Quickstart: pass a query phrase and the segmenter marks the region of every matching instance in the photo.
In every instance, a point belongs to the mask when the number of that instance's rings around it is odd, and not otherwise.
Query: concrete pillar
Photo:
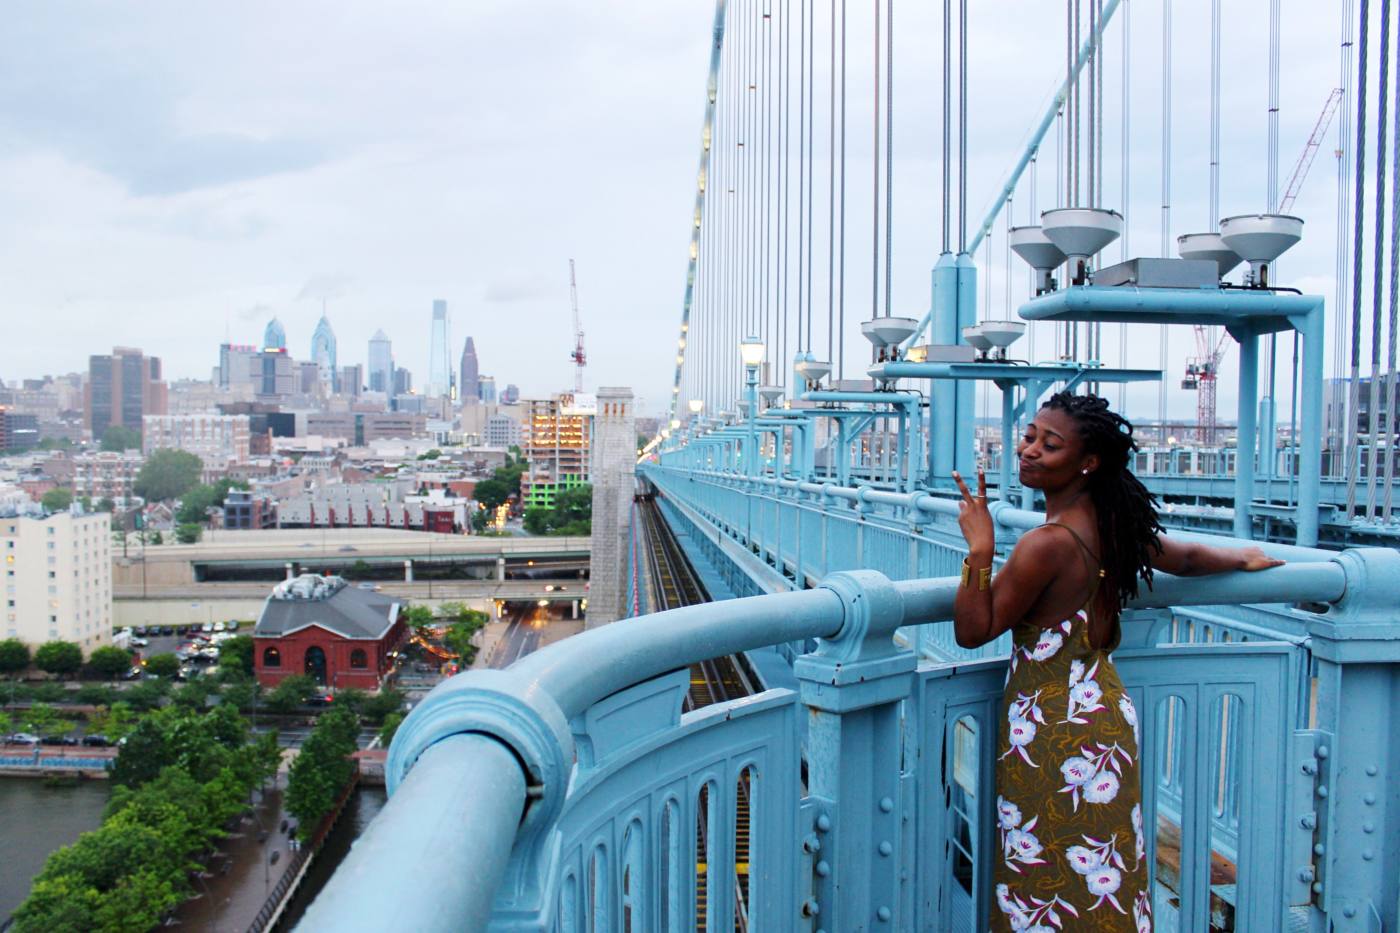
[[[411,560],[404,560],[404,578],[405,582],[413,582],[414,578],[413,573],[413,566]]]
[[[576,599],[571,601],[571,618],[575,620],[579,618],[579,601]]]
[[[636,436],[634,398],[631,388],[603,387],[597,393],[598,410],[594,418],[591,477],[593,489],[590,571],[590,610],[586,623],[588,629],[628,616],[626,604],[631,512],[635,488]]]
[[[505,579],[505,565],[506,563],[504,557],[498,557],[496,561],[496,580],[502,583]]]
[[[294,570],[294,566],[292,562],[285,562],[284,565],[285,575],[285,579],[293,579],[295,575]]]

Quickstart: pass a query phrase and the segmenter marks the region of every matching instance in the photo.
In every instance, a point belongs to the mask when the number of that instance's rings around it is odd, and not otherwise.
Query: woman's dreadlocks
[[[1064,412],[1075,422],[1086,452],[1099,456],[1099,467],[1088,475],[1088,487],[1097,515],[1101,566],[1105,572],[1105,587],[1115,591],[1120,608],[1139,594],[1138,577],[1142,578],[1151,590],[1153,574],[1151,558],[1162,551],[1159,536],[1163,529],[1157,511],[1157,499],[1130,471],[1131,454],[1139,448],[1133,437],[1133,425],[1110,408],[1106,400],[1097,396],[1059,392],[1049,398],[1043,407]]]

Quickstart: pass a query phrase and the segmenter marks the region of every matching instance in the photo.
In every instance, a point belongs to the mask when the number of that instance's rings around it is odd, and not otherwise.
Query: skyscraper
[[[274,316],[266,326],[263,338],[263,350],[286,350],[286,337],[284,328],[278,319]]]
[[[371,391],[393,394],[393,372],[394,368],[391,342],[381,329],[376,331],[368,346],[368,386]]]
[[[462,404],[474,404],[480,399],[479,388],[479,374],[478,361],[474,344],[473,337],[467,336],[461,357],[459,387]]]
[[[138,432],[142,431],[144,414],[167,414],[167,388],[161,377],[161,362],[159,358],[145,357],[140,349],[116,347],[110,355],[94,355],[90,357],[88,382],[85,392],[85,424],[94,440],[99,440],[110,425],[118,424]]]
[[[480,377],[478,381],[479,391],[479,400],[484,403],[489,404],[495,404],[497,401],[497,397],[495,380],[493,376],[485,375]]]
[[[437,398],[449,396],[451,392],[452,379],[448,347],[448,335],[447,304],[445,300],[438,299],[433,301],[430,341],[429,375],[425,391],[426,398]]]
[[[323,389],[328,396],[335,391],[335,378],[338,372],[337,363],[336,339],[328,319],[323,312],[313,334],[311,350],[311,361],[317,364]]]

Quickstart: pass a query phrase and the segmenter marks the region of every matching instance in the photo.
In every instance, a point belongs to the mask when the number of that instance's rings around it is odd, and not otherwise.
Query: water
[[[95,829],[100,825],[102,812],[108,800],[109,782],[97,780],[85,781],[63,786],[49,786],[38,778],[0,778],[0,865],[0,924],[20,905],[28,893],[33,878],[41,870],[48,855],[53,851],[76,840],[81,833]]]
[[[282,932],[293,928],[344,858],[353,843],[383,807],[387,798],[384,788],[360,785],[346,804],[346,808],[280,919],[277,929]]]

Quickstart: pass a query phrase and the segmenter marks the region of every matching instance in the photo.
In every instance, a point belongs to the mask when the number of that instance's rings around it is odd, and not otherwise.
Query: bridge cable
[[[827,311],[828,345],[826,357],[829,363],[835,361],[835,259],[836,237],[836,180],[837,144],[836,139],[837,67],[837,40],[836,1],[831,0],[831,20],[829,42],[830,48],[829,101],[828,241]]]
[[[967,203],[967,89],[968,85],[967,68],[967,0],[960,0],[959,41],[959,192],[958,200],[959,212],[959,253],[965,253],[967,245],[966,207]]]
[[[1370,431],[1370,464],[1368,469],[1366,519],[1374,520],[1376,512],[1376,481],[1380,466],[1380,408],[1382,310],[1384,295],[1383,282],[1385,230],[1385,207],[1388,99],[1389,83],[1390,0],[1381,0],[1380,13],[1381,21],[1378,87],[1375,246],[1372,294],[1372,345],[1369,413]],[[1393,411],[1386,411],[1386,418],[1394,418]]]
[[[942,178],[942,253],[950,253],[951,231],[951,90],[952,85],[951,74],[951,0],[944,0],[943,51],[943,82],[942,121],[943,125]]]
[[[1346,513],[1349,521],[1353,515],[1356,503],[1356,488],[1359,469],[1359,395],[1362,283],[1362,266],[1364,251],[1364,220],[1366,113],[1366,83],[1369,36],[1369,0],[1359,0],[1360,23],[1358,52],[1355,154],[1355,199],[1353,225],[1351,345],[1349,396],[1348,452]]]
[[[813,201],[815,184],[814,143],[815,105],[815,31],[816,3],[812,0],[811,15],[807,17],[807,120],[806,161],[807,183],[807,200],[806,204],[807,222],[804,243],[807,255],[806,276],[807,304],[806,310],[807,350],[811,351],[813,336],[813,316],[814,296],[813,289],[814,245],[813,226],[814,220]]]
[[[1170,254],[1171,152],[1171,131],[1172,127],[1171,96],[1172,71],[1171,56],[1172,49],[1171,32],[1172,21],[1170,0],[1163,1],[1162,51],[1162,95],[1161,228],[1160,254],[1167,258]],[[1158,384],[1158,413],[1160,442],[1165,444],[1166,430],[1166,378]],[[1168,350],[1169,332],[1167,324],[1160,324],[1159,329],[1159,366],[1164,375],[1168,368]]]
[[[1349,317],[1339,312],[1346,305],[1350,271],[1349,252],[1351,243],[1349,216],[1350,162],[1349,158],[1351,109],[1350,104],[1353,14],[1354,0],[1341,0],[1339,57],[1340,71],[1338,86],[1345,106],[1340,106],[1337,118],[1337,141],[1335,151],[1337,171],[1334,276],[1335,283],[1333,325],[1333,373],[1339,379],[1346,370],[1346,355],[1349,342]],[[1336,434],[1336,422],[1332,421],[1326,443],[1332,453],[1328,467],[1330,476],[1341,477],[1346,460],[1346,430]]]
[[[1121,211],[1124,219],[1123,233],[1120,239],[1120,260],[1125,261],[1129,258],[1131,186],[1129,148],[1131,117],[1130,95],[1131,23],[1131,0],[1123,0],[1122,27],[1123,49],[1121,67],[1121,122],[1120,131]],[[1119,366],[1127,368],[1129,323],[1120,323],[1119,328]],[[1126,411],[1127,383],[1120,383],[1118,387],[1118,405],[1120,411]]]
[[[1278,130],[1280,101],[1279,94],[1281,15],[1281,0],[1270,0],[1268,92],[1269,96],[1267,146],[1267,190],[1268,212],[1277,212],[1279,202],[1278,179]],[[1275,454],[1277,416],[1276,385],[1278,334],[1270,333],[1267,338],[1268,357],[1267,391],[1269,422],[1259,427],[1267,434],[1265,446],[1260,451],[1260,471],[1265,477],[1272,478],[1275,473]]]
[[[840,97],[839,206],[839,231],[838,264],[839,293],[837,299],[838,332],[842,336],[837,344],[836,372],[838,381],[844,379],[844,338],[845,334],[844,317],[845,282],[846,204],[846,151],[847,129],[846,112],[847,90],[847,0],[841,0],[840,49]]]
[[[1397,75],[1395,86],[1395,118],[1393,122],[1391,185],[1391,227],[1389,263],[1388,364],[1386,395],[1386,440],[1385,487],[1383,518],[1386,523],[1391,522],[1393,484],[1395,465],[1394,439],[1397,398],[1397,320],[1400,316],[1400,75]]]
[[[885,297],[884,316],[891,316],[892,286],[893,152],[893,8],[894,0],[886,0],[886,125],[885,226]]]

